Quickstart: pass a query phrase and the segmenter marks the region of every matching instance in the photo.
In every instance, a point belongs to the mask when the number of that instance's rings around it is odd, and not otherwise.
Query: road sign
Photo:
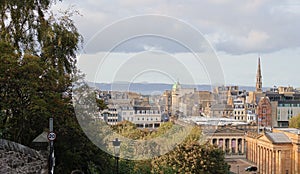
[[[54,141],[56,138],[56,134],[54,132],[50,132],[47,137],[49,141]]]

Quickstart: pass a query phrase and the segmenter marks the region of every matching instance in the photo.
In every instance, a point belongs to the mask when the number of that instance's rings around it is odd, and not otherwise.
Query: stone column
[[[257,163],[258,173],[260,170],[260,166],[259,162],[260,158],[259,151],[259,147],[256,148],[257,160],[256,158],[257,162],[256,165]]]
[[[244,151],[244,147],[245,149],[244,144],[244,139],[242,137],[242,144],[241,142],[242,148],[241,149],[243,155]]]
[[[259,165],[259,172],[262,173],[262,147],[260,146],[258,147],[259,151],[259,157],[258,161]]]
[[[269,172],[272,173],[273,172],[272,167],[273,160],[272,156],[273,154],[271,150],[269,152]]]
[[[268,165],[267,156],[267,148],[264,148],[264,164],[263,162],[264,168],[264,172],[267,173],[267,163]]]
[[[247,150],[246,155],[247,153],[246,158],[246,159],[250,159],[248,160],[252,161],[251,156],[251,142],[248,141],[246,144]]]
[[[238,153],[238,138],[236,138],[235,145],[235,152]]]
[[[255,163],[257,163],[257,159],[258,151],[257,146],[258,146],[256,142],[253,142],[253,148],[255,153],[253,153],[254,164]]]
[[[229,139],[229,152],[231,155],[232,149],[232,139]]]
[[[261,163],[262,173],[265,173],[265,164],[266,166],[265,159],[265,154],[264,147],[261,147],[262,152],[261,150],[262,154]]]
[[[251,140],[251,146],[252,152],[251,157],[253,162],[256,162],[256,158],[255,160],[256,156],[255,154],[257,154],[254,144],[253,140],[252,142]]]
[[[276,152],[274,149],[272,152],[272,172],[275,174],[276,172]]]
[[[279,150],[277,152],[276,159],[277,173],[280,174],[281,172],[281,165],[280,162],[281,164],[281,160],[280,157],[281,159],[281,154]]]
[[[269,149],[266,149],[266,173],[269,173],[270,157],[269,154]]]

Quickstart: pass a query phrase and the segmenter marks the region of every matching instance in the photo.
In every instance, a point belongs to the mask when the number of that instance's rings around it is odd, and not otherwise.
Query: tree
[[[78,44],[81,39],[81,37],[71,19],[70,18],[74,13],[71,11],[65,11],[60,17],[56,18],[54,14],[49,10],[55,1],[51,0],[25,0],[21,1],[15,0],[7,1],[9,0],[0,1],[0,40],[11,44],[17,52],[22,54],[27,53],[38,56],[48,65],[50,65],[56,69],[60,74],[65,72],[70,73],[74,72],[76,56],[75,54],[78,49]]]
[[[221,150],[214,147],[210,145],[201,145],[197,142],[189,142],[181,144],[176,146],[174,150],[167,154],[156,158],[152,160],[152,173],[185,173],[212,174],[223,174],[229,172],[229,167],[224,160],[224,152]]]
[[[14,0],[9,1],[5,0],[0,2],[0,123],[0,132],[1,138],[5,138],[29,146],[32,140],[44,130],[48,128],[48,117],[54,117],[54,129],[57,134],[57,138],[54,145],[56,157],[56,173],[69,173],[75,169],[80,169],[87,173],[95,163],[97,170],[101,173],[108,173],[111,163],[112,157],[103,152],[90,142],[81,129],[77,121],[71,99],[72,82],[78,75],[75,67],[76,61],[76,55],[81,41],[81,37],[70,17],[74,14],[74,11],[67,11],[63,13],[58,17],[50,11],[50,7],[54,4],[54,0],[26,0],[22,1]]]
[[[165,174],[172,173],[185,173],[212,174],[221,174],[229,172],[229,166],[225,161],[224,152],[221,150],[211,145],[205,144],[200,144],[199,140],[201,139],[201,128],[197,126],[192,129],[190,133],[187,137],[184,142],[178,145],[170,152],[162,156],[157,157],[152,160],[152,173],[167,173]]]
[[[292,128],[298,128],[299,130],[300,126],[300,113],[299,115],[292,117],[289,121],[289,127]]]
[[[96,102],[99,109],[99,111],[101,111],[108,108],[103,99],[100,99],[96,98]]]

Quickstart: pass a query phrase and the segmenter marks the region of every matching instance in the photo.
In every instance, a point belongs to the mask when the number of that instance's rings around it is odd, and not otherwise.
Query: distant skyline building
[[[258,67],[256,77],[256,92],[262,92],[262,78],[261,71],[261,67],[260,56],[258,59]]]

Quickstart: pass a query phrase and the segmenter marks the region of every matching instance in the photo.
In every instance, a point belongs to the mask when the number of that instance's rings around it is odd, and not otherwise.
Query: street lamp
[[[239,165],[237,165],[237,174],[239,174]]]
[[[118,174],[118,167],[119,169],[118,163],[120,152],[120,147],[121,141],[117,140],[119,139],[117,137],[113,142],[112,140],[114,148],[115,160],[115,170],[116,172],[114,173]]]

